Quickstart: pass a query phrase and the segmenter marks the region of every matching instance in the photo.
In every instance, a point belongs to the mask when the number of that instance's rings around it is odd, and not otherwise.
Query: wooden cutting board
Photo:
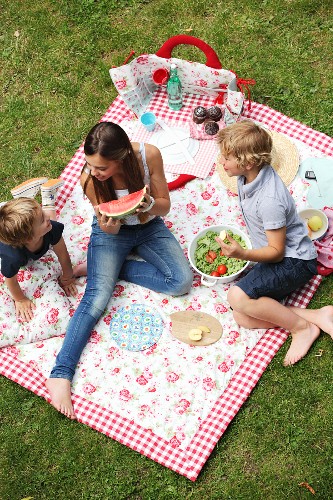
[[[197,346],[206,346],[214,343],[220,339],[223,331],[221,323],[215,318],[209,314],[203,312],[191,311],[180,311],[170,315],[170,319],[172,323],[172,335],[181,341],[187,344]],[[200,325],[208,327],[211,331],[208,333],[203,332],[201,340],[197,341],[191,340],[188,335],[190,330],[194,328],[198,328]]]

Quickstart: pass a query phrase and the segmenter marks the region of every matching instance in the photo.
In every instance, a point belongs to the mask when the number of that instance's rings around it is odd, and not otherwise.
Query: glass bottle
[[[170,109],[175,110],[180,110],[183,104],[182,97],[182,89],[181,82],[178,75],[177,68],[175,64],[171,64],[170,69],[170,76],[167,84],[168,104]]]

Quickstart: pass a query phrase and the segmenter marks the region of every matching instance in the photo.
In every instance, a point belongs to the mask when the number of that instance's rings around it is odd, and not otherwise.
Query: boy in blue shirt
[[[304,357],[322,330],[333,337],[333,305],[314,310],[285,306],[280,301],[293,291],[305,285],[317,272],[316,250],[310,238],[305,225],[298,215],[293,198],[277,173],[271,165],[272,138],[268,132],[250,120],[244,120],[220,130],[217,135],[221,153],[221,164],[228,177],[237,176],[237,184],[240,206],[254,249],[244,249],[228,235],[229,244],[224,243],[220,238],[216,238],[225,256],[252,261],[258,263],[228,291],[228,300],[237,323],[246,328],[266,328],[281,327],[291,332],[292,341],[284,361],[285,366],[292,365]]]

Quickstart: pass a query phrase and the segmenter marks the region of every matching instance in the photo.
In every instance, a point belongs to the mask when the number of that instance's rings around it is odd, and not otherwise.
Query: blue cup
[[[151,132],[155,129],[156,123],[156,117],[154,113],[150,112],[145,112],[147,113],[142,114],[140,118],[141,123],[143,124],[147,131]]]

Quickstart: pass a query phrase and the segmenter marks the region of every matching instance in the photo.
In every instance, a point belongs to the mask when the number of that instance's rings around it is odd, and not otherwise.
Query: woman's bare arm
[[[165,176],[162,157],[159,149],[153,145],[145,144],[146,154],[146,158],[150,173],[150,195],[154,197],[155,201],[155,204],[149,212],[149,214],[163,216],[169,212],[171,205],[169,192],[167,182]],[[147,203],[149,204],[149,199],[147,196]]]

